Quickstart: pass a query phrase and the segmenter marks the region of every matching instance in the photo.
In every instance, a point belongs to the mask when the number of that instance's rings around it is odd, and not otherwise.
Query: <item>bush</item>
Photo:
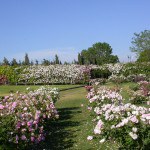
[[[14,149],[18,147],[21,149],[26,149],[26,147],[33,144],[37,144],[41,142],[45,139],[46,133],[46,129],[45,127],[48,120],[50,120],[58,118],[58,114],[56,109],[54,105],[54,100],[55,102],[58,98],[58,93],[56,89],[44,88],[40,88],[40,89],[33,91],[30,92],[26,94],[22,94],[18,93],[14,95],[12,94],[8,96],[1,98],[0,107],[0,115],[1,113],[0,119],[1,123],[0,124],[0,143],[7,149],[9,148],[6,146],[15,145]]]
[[[93,131],[94,133],[94,137],[90,138],[89,137],[86,139],[90,140],[99,139],[100,144],[101,143],[105,143],[105,141],[112,141],[112,140],[118,143],[119,145],[119,149],[122,150],[144,149],[143,150],[149,149],[150,143],[149,136],[150,138],[150,110],[147,108],[139,106],[133,105],[131,103],[123,104],[122,101],[123,101],[122,97],[119,93],[106,88],[102,89],[103,88],[96,88],[98,89],[93,89],[88,93],[87,97],[89,100],[89,106],[93,107],[90,109],[94,114],[94,119],[95,127]]]
[[[91,79],[100,78],[104,78],[108,79],[108,78],[111,74],[111,73],[108,69],[102,70],[104,69],[91,69],[91,73],[90,71],[91,75]]]

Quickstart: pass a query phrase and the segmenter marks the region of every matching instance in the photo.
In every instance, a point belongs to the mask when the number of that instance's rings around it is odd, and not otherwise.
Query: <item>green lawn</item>
[[[27,87],[29,87],[34,90],[39,88],[41,86],[37,85],[16,85],[18,86],[14,85],[0,85],[0,96],[8,95],[8,94],[12,92],[15,93],[18,91],[22,92],[23,94],[25,92]],[[81,85],[50,85],[51,87],[55,87],[61,89],[59,90],[66,89],[76,87]]]

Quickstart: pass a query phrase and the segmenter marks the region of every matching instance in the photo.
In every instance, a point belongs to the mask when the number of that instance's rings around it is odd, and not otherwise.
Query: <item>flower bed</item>
[[[59,93],[58,93],[57,89],[53,89],[43,87],[39,89],[34,91],[31,91],[26,94],[22,94],[18,93],[14,95],[12,93],[8,96],[3,97],[0,101],[0,121],[1,119],[0,128],[0,142],[4,147],[10,144],[18,145],[21,147],[25,147],[29,144],[36,144],[44,140],[46,135],[46,131],[45,126],[47,121],[49,120],[58,118],[58,114],[54,104],[59,97]]]
[[[104,143],[106,141],[114,141],[118,143],[120,149],[147,149],[149,148],[150,140],[149,141],[150,133],[150,109],[141,106],[137,106],[129,103],[125,104],[123,103],[123,99],[119,92],[105,88],[100,88],[94,89],[94,88],[88,93],[87,97],[89,100],[89,105],[90,109],[94,115],[94,120],[95,128],[93,129],[93,133],[94,137],[90,136],[86,139],[91,140],[93,140],[97,138],[98,138],[100,143]]]

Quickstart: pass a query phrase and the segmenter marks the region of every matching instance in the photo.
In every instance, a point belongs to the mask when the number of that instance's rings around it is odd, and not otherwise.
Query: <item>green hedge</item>
[[[108,78],[112,73],[107,69],[104,70],[100,69],[91,69],[91,79],[100,78],[107,78],[108,80]]]

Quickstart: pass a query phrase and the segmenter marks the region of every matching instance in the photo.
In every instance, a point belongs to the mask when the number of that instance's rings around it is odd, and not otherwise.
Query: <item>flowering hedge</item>
[[[3,148],[7,146],[8,142],[8,145],[13,144],[20,147],[25,147],[29,144],[31,143],[33,144],[38,143],[44,140],[46,135],[45,129],[46,121],[49,120],[53,119],[58,118],[58,114],[56,109],[54,105],[54,101],[58,100],[59,96],[57,89],[53,89],[43,87],[39,89],[34,91],[31,91],[26,94],[21,94],[19,93],[15,94],[11,94],[2,98],[1,97],[0,104],[0,138],[1,136],[0,140],[1,146],[3,143]]]
[[[121,63],[117,63],[115,64],[105,64],[101,66],[95,65],[83,66],[85,65],[53,65],[45,66],[41,65],[25,66],[16,67],[8,66],[0,66],[0,76],[4,76],[8,79],[8,83],[13,84],[70,84],[83,83],[87,83],[91,77],[91,79],[100,78],[109,78],[109,80],[115,82],[117,81],[118,83],[121,82],[133,81],[137,82],[143,80],[145,80],[150,81],[150,63],[127,63],[125,64]]]
[[[100,88],[94,89],[94,88],[88,93],[87,97],[89,100],[89,105],[88,109],[92,111],[94,115],[94,119],[95,127],[93,131],[94,133],[94,137],[92,136],[88,136],[87,140],[94,140],[94,138],[98,138],[100,143],[105,143],[103,142],[111,140],[118,142],[119,144],[119,148],[122,149],[147,149],[149,148],[150,140],[149,141],[150,135],[150,109],[148,108],[143,107],[134,105],[129,103],[125,104],[123,103],[123,99],[119,92],[112,90],[104,88]]]
[[[43,84],[71,84],[88,82],[90,75],[90,71],[86,66],[74,65],[55,65],[43,66],[40,65],[36,66],[32,66],[25,68],[21,74],[20,75],[18,82],[25,83]]]

